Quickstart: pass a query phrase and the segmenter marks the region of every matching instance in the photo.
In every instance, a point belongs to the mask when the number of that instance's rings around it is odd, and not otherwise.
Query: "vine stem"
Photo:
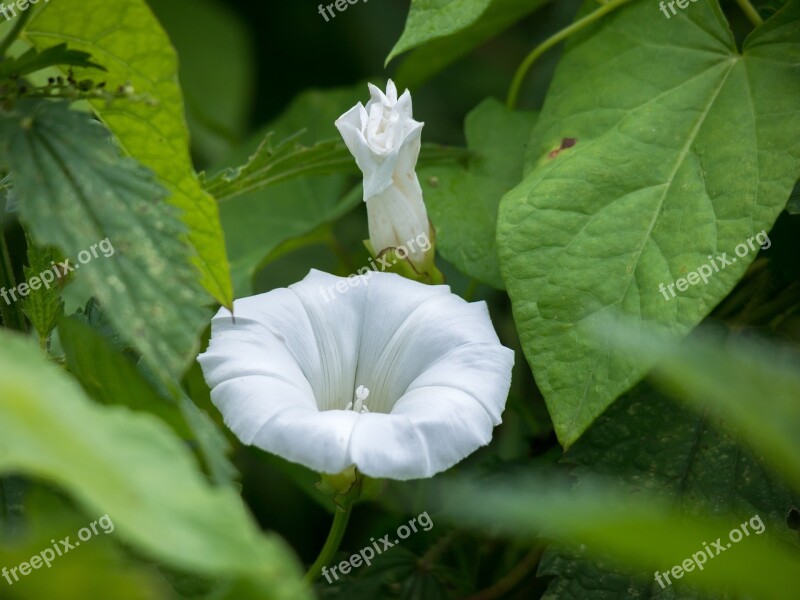
[[[516,105],[522,83],[524,79],[534,62],[549,49],[602,17],[631,0],[609,0],[598,9],[555,34],[533,49],[523,61],[516,71],[509,90],[506,105],[509,109],[513,109]]]
[[[25,11],[18,17],[16,22],[11,30],[4,39],[0,43],[0,57],[6,56],[5,55],[12,44],[17,38],[25,27],[33,12],[30,9]]]
[[[331,560],[338,550],[347,527],[353,507],[360,494],[362,478],[359,476],[348,493],[344,495],[341,504],[336,504],[333,522],[325,543],[317,558],[305,575],[306,582],[311,583],[320,576],[322,570]]]
[[[0,290],[5,291],[16,288],[16,283],[14,275],[13,268],[5,237],[5,234],[0,224]],[[3,297],[0,297],[0,316],[2,316],[4,325],[8,328],[22,331],[26,330],[24,317],[17,300],[9,304]]]
[[[749,0],[736,0],[738,4],[747,17],[751,22],[754,26],[758,27],[764,22],[762,18],[754,7]]]
[[[466,600],[495,600],[503,596],[513,589],[538,564],[544,549],[543,546],[536,546],[513,568],[501,579],[493,585],[465,599]]]

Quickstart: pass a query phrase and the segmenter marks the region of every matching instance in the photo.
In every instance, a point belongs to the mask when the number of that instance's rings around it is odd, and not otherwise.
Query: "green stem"
[[[309,584],[319,577],[323,568],[330,563],[338,550],[346,530],[353,507],[360,494],[362,479],[359,475],[351,489],[343,498],[341,504],[337,504],[332,525],[325,543],[317,558],[305,575],[305,579]]]
[[[32,10],[26,10],[18,17],[12,29],[4,39],[0,43],[0,57],[4,57],[12,44],[14,42],[25,27],[32,14]]]
[[[538,564],[544,549],[542,545],[535,547],[507,574],[501,579],[490,587],[464,599],[466,600],[495,600],[507,594],[531,572]]]
[[[464,295],[464,299],[468,302],[472,302],[479,282],[474,277],[470,280]]]
[[[16,288],[16,283],[13,271],[13,267],[5,238],[5,234],[0,225],[0,291],[6,292],[6,296],[0,296],[0,316],[2,316],[3,323],[7,328],[25,331],[25,320],[18,301],[6,301],[7,292]]]
[[[763,20],[757,11],[750,2],[749,0],[736,0],[738,4],[749,20],[757,27],[763,24]]]
[[[631,0],[611,0],[593,12],[553,35],[538,46],[526,57],[517,70],[512,81],[506,104],[509,109],[513,109],[516,105],[521,86],[527,73],[535,61],[549,49],[618,7]]]

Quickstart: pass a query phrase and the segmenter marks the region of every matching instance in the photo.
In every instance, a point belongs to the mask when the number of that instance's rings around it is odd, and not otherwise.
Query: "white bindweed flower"
[[[405,480],[430,476],[449,468],[491,440],[493,428],[500,423],[509,388],[515,353],[500,344],[484,302],[470,303],[451,293],[447,286],[427,286],[390,273],[373,273],[367,282],[327,302],[318,291],[343,279],[314,269],[303,280],[288,287],[235,301],[235,322],[223,307],[212,321],[212,337],[207,351],[199,357],[213,400],[228,425],[244,444],[253,445],[322,473],[335,474],[355,465],[364,475]]]
[[[376,255],[388,248],[397,248],[420,236],[431,237],[431,229],[415,169],[421,145],[421,130],[424,124],[413,120],[411,96],[407,89],[398,99],[395,84],[389,80],[386,93],[369,83],[371,98],[365,107],[360,102],[337,120],[335,124],[363,174],[364,200],[367,205],[370,241]],[[409,252],[409,260],[416,265],[423,265],[426,260],[426,251],[416,247]]]

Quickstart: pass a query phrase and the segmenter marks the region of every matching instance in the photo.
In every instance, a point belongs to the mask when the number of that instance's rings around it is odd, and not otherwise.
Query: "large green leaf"
[[[171,192],[169,202],[182,210],[182,218],[188,229],[190,240],[197,250],[196,262],[202,273],[202,284],[220,303],[231,305],[232,290],[218,208],[213,198],[203,191],[194,172],[189,153],[189,140],[184,116],[182,95],[177,79],[177,58],[168,38],[143,0],[120,0],[110,3],[105,0],[62,0],[48,4],[31,19],[24,36],[40,49],[66,42],[71,49],[89,52],[95,61],[106,67],[109,85],[131,84],[137,93],[151,98],[155,103],[117,102],[108,107],[104,101],[96,101],[94,107],[118,139],[125,151],[154,171]],[[86,71],[75,68],[77,79]]]
[[[213,480],[218,483],[231,483],[237,474],[227,457],[229,447],[224,437],[210,417],[180,391],[175,399],[168,391],[161,393],[147,381],[132,362],[87,321],[72,317],[61,319],[58,325],[59,337],[68,369],[80,382],[87,393],[98,402],[109,405],[123,405],[135,410],[153,414],[168,424],[182,439],[194,441]]]
[[[495,99],[488,99],[470,112],[466,119],[465,130],[468,146],[475,154],[467,168],[454,165],[418,169],[430,217],[436,231],[437,250],[463,272],[500,290],[504,287],[499,271],[495,239],[498,205],[503,195],[522,179],[522,155],[536,118],[535,113],[510,111]]]
[[[467,27],[479,19],[489,6],[492,0],[412,0],[405,28],[400,38],[387,57],[386,64],[396,56],[406,51],[423,44],[428,41],[446,36],[457,32]]]
[[[534,477],[524,482],[494,480],[443,487],[442,495],[450,500],[450,519],[507,536],[527,540],[540,537],[579,547],[585,557],[608,557],[614,568],[653,581],[655,569],[663,572],[704,551],[703,541],[710,545],[719,538],[724,543],[731,530],[740,528],[744,519],[679,515],[655,494],[623,489],[605,482],[585,482],[576,491],[551,478]],[[693,569],[684,573],[682,584],[713,592],[728,591],[761,600],[790,600],[796,597],[795,580],[800,550],[790,547],[767,526],[758,534],[756,521],[750,533],[707,561],[703,570]]]
[[[0,472],[15,472],[47,480],[64,489],[92,514],[109,514],[115,525],[115,535],[139,552],[172,567],[214,577],[246,582],[250,591],[245,598],[294,600],[310,597],[299,579],[299,569],[279,540],[261,533],[236,492],[228,487],[213,487],[203,479],[191,454],[163,423],[148,415],[138,415],[125,408],[99,406],[88,401],[78,386],[56,367],[48,363],[26,339],[0,331]]]
[[[789,510],[800,503],[775,476],[765,469],[748,448],[736,440],[715,416],[681,407],[642,385],[613,405],[568,452],[564,460],[577,466],[573,472],[580,482],[583,477],[598,474],[613,477],[639,491],[653,491],[666,495],[680,512],[691,514],[708,512],[717,516],[729,516],[742,521],[758,514],[767,528],[776,535],[791,534],[784,521]],[[665,598],[665,593],[649,574],[637,577],[623,571],[613,570],[606,562],[588,560],[579,552],[549,549],[542,561],[539,574],[558,576],[548,587],[547,600],[582,600],[602,591],[604,600],[616,600]],[[689,590],[678,588],[669,597],[690,598]]]
[[[196,272],[191,264],[188,246],[183,239],[183,227],[175,214],[176,210],[164,203],[165,190],[152,180],[152,174],[129,158],[120,158],[107,131],[87,114],[70,110],[65,102],[19,101],[15,110],[0,116],[0,160],[8,162],[13,176],[21,216],[38,242],[58,247],[69,258],[70,264],[106,308],[108,317],[118,332],[138,350],[151,367],[164,379],[178,378],[199,347],[199,334],[207,323],[207,311],[203,306],[205,297],[196,281]]]
[[[400,64],[394,77],[398,85],[415,89],[435,74],[466,54],[474,48],[485,42],[540,8],[552,0],[491,0],[490,5],[479,18],[464,28],[435,39],[428,40],[420,47],[414,49]]]
[[[607,338],[616,352],[640,363],[658,363],[653,376],[671,394],[701,409],[709,410],[724,417],[741,431],[741,435],[751,443],[777,471],[784,475],[796,491],[800,491],[800,374],[797,352],[793,349],[750,340],[731,343],[703,330],[681,344],[667,338],[618,326],[609,330]]]
[[[735,249],[772,225],[784,206],[800,171],[800,4],[795,0],[749,36],[740,55],[716,0],[694,2],[676,18],[663,19],[648,1],[628,4],[573,40],[563,58],[532,137],[527,178],[501,201],[498,231],[500,265],[512,302],[525,353],[544,395],[561,444],[569,446],[614,399],[641,378],[647,367],[619,358],[590,332],[594,323],[616,309],[634,322],[655,321],[683,334],[695,325],[733,288],[757,253],[749,249],[737,259]],[[710,276],[707,285],[695,285],[667,301],[659,289],[725,253],[736,261]]]

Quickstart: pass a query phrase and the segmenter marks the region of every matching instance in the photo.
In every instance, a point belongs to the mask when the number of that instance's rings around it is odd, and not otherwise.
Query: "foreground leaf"
[[[793,496],[783,483],[762,466],[747,446],[738,441],[720,420],[707,413],[680,406],[642,385],[615,403],[566,454],[564,462],[576,466],[572,472],[578,479],[577,494],[584,478],[599,475],[611,477],[637,491],[660,493],[683,514],[724,516],[742,522],[757,514],[768,531],[777,536],[791,537],[785,519],[792,507],[800,505],[800,497]],[[539,573],[558,577],[548,586],[547,600],[582,600],[602,591],[605,600],[688,598],[695,596],[678,581],[665,592],[649,572],[639,577],[613,568],[608,561],[590,560],[578,550],[549,548],[543,558]],[[662,565],[662,572],[672,565]]]
[[[612,401],[639,380],[649,367],[621,359],[591,333],[594,323],[616,309],[635,323],[653,321],[685,334],[732,290],[759,249],[747,247],[757,233],[768,231],[784,207],[800,171],[800,2],[794,0],[749,36],[740,55],[716,0],[695,2],[679,18],[661,19],[647,1],[626,5],[572,41],[560,65],[531,140],[527,178],[501,201],[498,231],[500,267],[510,295],[525,353],[549,408],[561,444],[569,447]],[[725,252],[734,261],[699,284],[666,300],[659,288],[687,275]],[[744,243],[744,255],[734,255]]]
[[[633,491],[629,493],[601,482],[585,482],[577,492],[549,478],[536,478],[526,482],[465,484],[444,488],[446,497],[459,499],[450,506],[451,516],[462,524],[469,524],[519,539],[530,539],[540,536],[565,544],[581,546],[587,556],[611,557],[614,567],[643,578],[652,578],[656,570],[665,571],[704,550],[703,542],[710,544],[720,538],[724,540],[732,529],[741,527],[740,519],[678,516],[664,502],[649,494]],[[708,561],[701,572],[695,568],[683,575],[682,584],[713,592],[728,591],[764,600],[790,600],[795,597],[794,580],[800,549],[787,547],[767,528],[757,535],[754,528],[749,535]]]
[[[208,317],[187,246],[182,240],[183,229],[172,208],[163,203],[165,191],[153,181],[150,173],[129,159],[119,158],[106,130],[84,113],[69,110],[66,103],[21,101],[14,112],[0,117],[0,155],[10,166],[19,200],[20,214],[37,241],[59,248],[105,307],[110,320],[119,333],[137,349],[155,372],[166,379],[177,379],[199,348],[198,337]]]
[[[129,409],[101,407],[89,402],[80,389],[57,368],[47,362],[24,338],[0,331],[0,472],[26,474],[47,480],[64,489],[91,514],[109,514],[116,527],[115,534],[138,552],[172,567],[212,577],[221,577],[247,584],[250,591],[244,598],[297,600],[310,597],[300,580],[297,566],[278,539],[261,534],[236,493],[228,487],[211,487],[198,472],[196,463],[186,448],[164,425],[152,417],[134,414]]]
[[[615,330],[609,330],[607,338],[616,351],[640,363],[658,363],[653,376],[670,394],[700,409],[710,410],[735,425],[755,449],[800,492],[800,362],[795,350],[752,340],[727,342],[717,335],[701,332],[679,345],[676,340],[620,326]]]
[[[194,172],[189,153],[189,138],[184,116],[182,93],[178,83],[177,58],[168,38],[144,0],[61,0],[47,4],[30,20],[24,35],[39,50],[59,42],[68,42],[71,48],[88,52],[108,69],[109,84],[120,85],[130,83],[138,94],[151,98],[156,104],[119,102],[109,106],[103,101],[94,101],[94,108],[118,139],[126,152],[154,171],[170,192],[169,202],[180,209],[190,240],[197,252],[194,259],[202,274],[202,286],[222,304],[230,306],[232,301],[230,275],[217,205],[212,197],[203,191]],[[76,78],[80,79],[85,71],[76,67]]]

